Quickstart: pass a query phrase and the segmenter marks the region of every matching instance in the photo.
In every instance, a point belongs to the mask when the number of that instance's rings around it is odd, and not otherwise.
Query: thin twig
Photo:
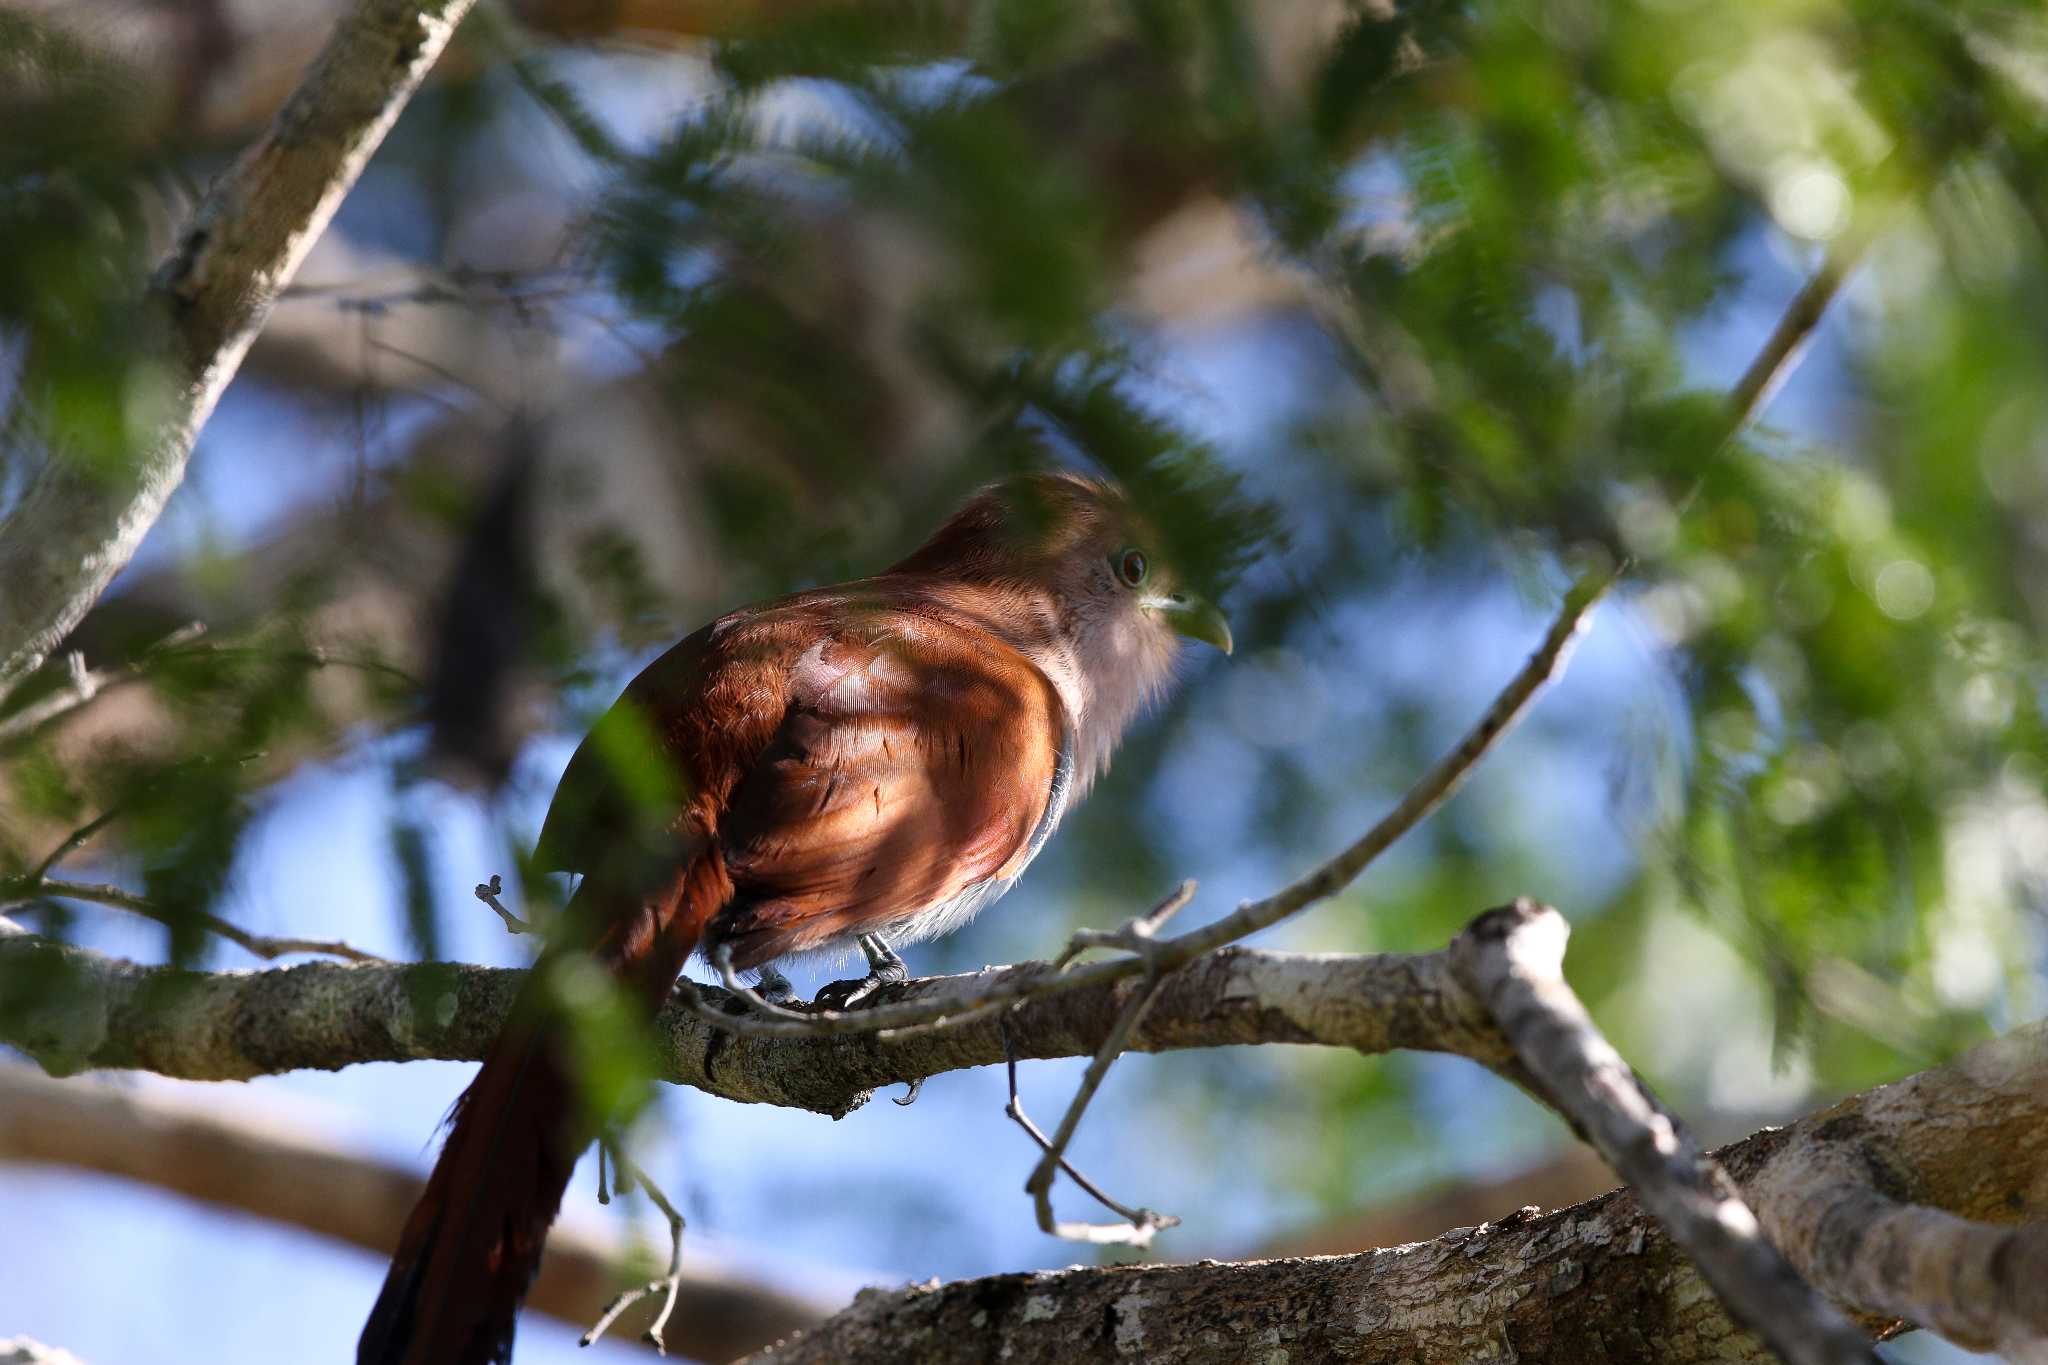
[[[489,882],[476,885],[473,890],[474,895],[498,914],[509,934],[520,935],[534,932],[534,924],[515,915],[504,907],[499,898],[503,892],[502,877],[494,873]]]
[[[1603,1037],[1562,974],[1568,926],[1559,912],[1525,899],[1480,916],[1452,942],[1451,959],[1461,980],[1486,1007],[1516,1050],[1523,1074],[1624,1179],[1687,1254],[1735,1317],[1757,1332],[1789,1365],[1876,1365],[1877,1358],[1863,1334],[1808,1284],[1763,1235],[1754,1214],[1725,1172],[1702,1151]]]
[[[26,737],[55,720],[81,708],[116,688],[147,680],[152,670],[164,661],[181,658],[245,658],[304,665],[310,668],[343,668],[384,675],[416,690],[424,684],[400,666],[369,656],[336,655],[317,645],[305,648],[274,648],[201,642],[207,627],[196,621],[187,624],[146,649],[131,662],[118,668],[88,669],[76,650],[67,656],[68,680],[62,687],[0,721],[0,747]]]
[[[338,668],[382,675],[415,690],[423,689],[425,685],[421,679],[398,665],[372,655],[337,654],[318,644],[301,648],[227,644],[214,642],[191,644],[174,637],[150,652],[146,662],[179,657],[199,657],[229,659],[248,659],[281,664],[296,664],[319,669]]]
[[[174,928],[187,923],[195,924],[265,960],[301,953],[330,956],[357,963],[383,963],[387,960],[341,941],[255,935],[208,911],[175,914],[164,911],[146,898],[114,885],[37,877],[0,882],[0,908],[44,897],[57,897],[89,902],[120,909]]]
[[[119,672],[87,670],[81,652],[73,651],[66,655],[67,682],[56,691],[0,721],[0,745],[31,733],[58,717],[91,701],[103,688],[121,679]]]
[[[1009,1097],[1004,1111],[1037,1143],[1044,1155],[1025,1185],[1026,1192],[1032,1194],[1038,1224],[1045,1233],[1068,1240],[1097,1244],[1148,1245],[1156,1231],[1178,1225],[1177,1216],[1123,1205],[1067,1160],[1065,1152],[1081,1114],[1116,1055],[1120,1054],[1138,1015],[1157,991],[1157,981],[1149,981],[1122,1013],[1102,1048],[1097,1051],[1081,1087],[1065,1116],[1055,1137],[1049,1139],[1023,1109],[1018,1086],[1017,1059],[1006,1021],[999,1021],[1007,1067]],[[1066,1223],[1055,1220],[1049,1200],[1053,1171],[1064,1170],[1082,1190],[1127,1221],[1121,1224]]]
[[[1184,959],[1270,926],[1342,890],[1403,835],[1452,796],[1481,759],[1513,726],[1539,692],[1563,670],[1572,646],[1597,603],[1615,582],[1614,570],[1599,570],[1582,577],[1570,590],[1541,644],[1457,745],[1428,769],[1391,811],[1350,846],[1306,876],[1266,898],[1244,904],[1237,911],[1170,943],[1176,957]]]
[[[1142,1208],[1132,1209],[1111,1198],[1070,1164],[1065,1156],[1080,1119],[1160,988],[1163,973],[1156,954],[1156,933],[1193,898],[1197,883],[1186,879],[1154,907],[1114,932],[1079,930],[1056,966],[1064,967],[1076,954],[1091,947],[1117,947],[1131,952],[1148,965],[1145,980],[1128,1001],[1095,1054],[1054,1135],[1049,1140],[1023,1110],[1017,1084],[1016,1060],[1005,1018],[999,1021],[1009,1070],[1009,1097],[1005,1112],[1039,1144],[1044,1155],[1026,1183],[1041,1231],[1066,1239],[1097,1244],[1148,1245],[1158,1230],[1179,1224],[1179,1218]],[[1127,1221],[1123,1224],[1066,1223],[1055,1220],[1049,1194],[1057,1171],[1064,1169],[1090,1195]]]
[[[1766,406],[1790,372],[1835,296],[1872,240],[1867,233],[1851,231],[1835,238],[1820,266],[1792,300],[1776,327],[1729,395],[1726,414],[1727,428],[1718,446],[1738,433]]]
[[[83,654],[74,650],[66,655],[67,682],[57,690],[0,721],[0,746],[26,736],[52,721],[88,703],[113,686],[138,679],[149,664],[166,651],[186,643],[204,633],[204,623],[192,622],[177,629],[125,667],[100,670],[87,669]]]
[[[623,1192],[631,1181],[636,1181],[669,1222],[671,1237],[671,1254],[666,1275],[620,1292],[578,1342],[587,1348],[601,1337],[626,1309],[641,1300],[658,1293],[663,1296],[662,1306],[641,1337],[663,1357],[666,1351],[662,1335],[674,1310],[682,1278],[682,1247],[686,1224],[684,1219],[658,1185],[626,1155],[622,1145],[613,1145],[610,1153],[619,1173],[618,1188]]]
[[[1174,915],[1191,901],[1198,887],[1196,880],[1186,879],[1145,914],[1132,919],[1115,931],[1076,930],[1054,965],[1062,970],[1082,952],[1092,948],[1116,948],[1143,956],[1155,954],[1157,947],[1157,934]]]
[[[60,863],[86,844],[122,814],[122,808],[118,805],[103,812],[68,835],[28,874],[27,880],[32,884],[41,884]]]
[[[596,288],[585,272],[568,268],[550,268],[530,272],[465,270],[433,271],[410,269],[387,272],[404,282],[382,287],[375,279],[365,278],[309,284],[294,284],[280,291],[280,300],[324,301],[344,310],[371,313],[383,312],[394,306],[452,304],[472,306],[553,300],[592,293]]]

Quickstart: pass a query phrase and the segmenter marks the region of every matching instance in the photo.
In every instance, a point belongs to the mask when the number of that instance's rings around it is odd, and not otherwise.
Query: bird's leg
[[[879,986],[908,980],[908,966],[879,933],[859,934],[857,941],[871,969],[865,978],[829,983],[819,991],[814,1003],[829,1008],[846,1010],[874,992]]]
[[[755,990],[760,997],[772,1003],[786,1003],[795,999],[796,993],[788,977],[771,964],[760,969]]]
[[[750,1010],[795,1022],[803,1022],[809,1017],[777,1002],[795,994],[786,977],[771,967],[763,971],[760,978],[761,990],[750,987],[740,979],[733,961],[733,952],[730,943],[720,943],[709,953],[710,961],[724,985],[734,998],[725,1008],[729,1014]],[[780,994],[772,997],[767,993],[779,990]]]
[[[895,952],[880,933],[860,935],[858,942],[868,962],[872,976],[880,982],[892,983],[907,980],[909,975],[907,964],[901,956]]]

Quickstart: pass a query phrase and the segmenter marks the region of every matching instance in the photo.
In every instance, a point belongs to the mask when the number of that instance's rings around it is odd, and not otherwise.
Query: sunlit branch
[[[1479,996],[1516,1050],[1519,1073],[1623,1178],[1710,1283],[1736,1318],[1765,1340],[1788,1365],[1877,1365],[1865,1336],[1812,1288],[1765,1237],[1754,1214],[1725,1172],[1701,1151],[1600,1032],[1562,974],[1568,925],[1556,911],[1526,900],[1479,916],[1454,942],[1450,950],[1463,981]]]

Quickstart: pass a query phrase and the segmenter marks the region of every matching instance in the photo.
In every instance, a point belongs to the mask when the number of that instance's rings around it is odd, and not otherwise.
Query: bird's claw
[[[872,994],[883,982],[876,974],[871,973],[864,978],[835,981],[820,988],[813,1000],[814,1007],[831,1010],[841,1011],[849,1009]]]
[[[898,962],[893,971],[887,967],[879,967],[861,978],[831,982],[820,988],[813,1001],[814,1007],[841,1011],[850,1009],[870,996],[881,987],[908,979],[908,971]]]

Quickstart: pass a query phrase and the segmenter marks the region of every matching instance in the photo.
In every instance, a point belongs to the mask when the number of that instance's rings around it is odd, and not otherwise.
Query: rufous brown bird
[[[763,976],[763,992],[787,991],[774,960],[831,945],[859,944],[871,971],[839,1001],[906,972],[893,947],[952,930],[1008,890],[1108,762],[1129,722],[1168,685],[1183,637],[1231,650],[1227,621],[1160,563],[1145,524],[1117,490],[1074,474],[1034,474],[985,488],[910,556],[876,577],[797,594],[726,615],[678,644],[640,673],[576,751],[562,778],[539,840],[538,865],[583,876],[542,961],[587,951],[652,1015],[693,952]],[[404,1233],[358,1346],[361,1365],[471,1365],[509,1360],[516,1316],[577,1157],[595,1134],[576,1087],[563,1021],[536,970],[504,1033],[457,1105],[441,1156]]]

